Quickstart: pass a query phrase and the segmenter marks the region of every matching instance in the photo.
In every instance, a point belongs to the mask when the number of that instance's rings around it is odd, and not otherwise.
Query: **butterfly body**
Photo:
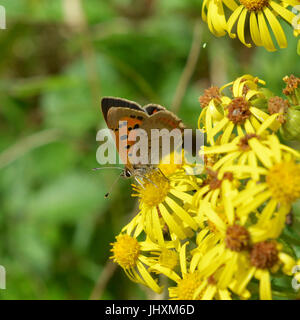
[[[143,108],[135,102],[124,99],[111,97],[104,97],[101,102],[102,113],[109,129],[111,129],[114,133],[116,146],[121,159],[125,164],[125,169],[122,176],[128,177],[132,176],[136,178],[136,180],[143,180],[148,173],[157,168],[157,165],[149,163],[133,163],[131,160],[135,137],[135,133],[139,132],[138,129],[143,129],[147,135],[149,159],[152,151],[160,152],[161,150],[154,150],[150,147],[154,144],[152,138],[151,130],[156,129],[160,130],[165,129],[169,131],[176,129],[183,131],[185,127],[180,119],[170,111],[159,105],[153,104],[149,104],[143,107]],[[158,146],[161,149],[161,144],[158,140]],[[131,139],[127,140],[130,134]]]

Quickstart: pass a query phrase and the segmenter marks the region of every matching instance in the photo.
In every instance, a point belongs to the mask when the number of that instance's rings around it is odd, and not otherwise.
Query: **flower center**
[[[244,5],[244,7],[250,11],[258,11],[267,6],[269,1],[270,0],[239,0],[242,5]]]
[[[135,189],[138,193],[138,195],[143,202],[149,207],[154,207],[162,203],[166,197],[169,191],[170,187],[169,181],[162,174],[155,171],[151,174],[147,176],[148,179],[146,183],[144,183],[143,187],[135,187]]]
[[[276,242],[264,241],[265,242],[260,242],[255,244],[251,250],[250,259],[252,265],[258,268],[263,269],[271,268],[277,263],[278,259],[278,251],[276,247]]]
[[[178,263],[178,256],[176,252],[171,250],[165,249],[163,249],[159,257],[159,264],[164,267],[171,269],[171,270],[175,268]]]
[[[126,269],[131,268],[135,266],[140,252],[140,246],[137,240],[134,238],[126,234],[122,235],[120,235],[116,237],[117,241],[111,245],[114,247],[110,250],[113,252],[113,256],[111,258],[116,262],[122,267]]]
[[[201,284],[201,278],[198,272],[197,272],[187,274],[178,282],[177,287],[177,296],[179,300],[193,300],[194,296],[193,298],[195,292]],[[195,297],[195,299],[199,299],[201,297],[197,296],[199,297]]]
[[[258,136],[255,134],[246,134],[245,136],[241,138],[238,144],[239,148],[243,151],[249,151],[251,149],[249,145],[249,140],[253,138],[257,138]]]
[[[215,190],[221,187],[222,183],[222,181],[226,179],[230,181],[233,181],[233,174],[230,172],[225,172],[222,180],[217,179],[218,173],[219,172],[211,170],[210,168],[206,168],[207,173],[208,175],[206,183],[210,184],[209,185],[211,190]]]
[[[199,101],[202,108],[205,108],[209,104],[212,99],[214,99],[219,103],[221,103],[221,97],[220,90],[218,87],[214,86],[212,87],[204,90],[204,94],[203,95],[199,97]]]
[[[251,113],[249,109],[250,107],[250,103],[243,97],[236,97],[238,98],[234,98],[228,106],[228,113],[227,117],[235,124],[242,124],[244,123],[246,119],[250,117]]]
[[[266,180],[269,187],[272,193],[272,196],[279,202],[283,203],[288,204],[293,202],[300,197],[300,164],[296,164],[293,160],[288,162],[282,162],[275,165],[271,168],[267,176]]]
[[[250,237],[249,233],[245,227],[237,225],[227,227],[225,242],[227,248],[233,251],[239,252],[241,251],[249,248]]]

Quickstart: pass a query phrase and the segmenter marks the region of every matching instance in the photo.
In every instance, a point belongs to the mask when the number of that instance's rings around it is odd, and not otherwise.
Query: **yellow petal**
[[[281,48],[286,48],[287,46],[287,40],[283,30],[280,24],[275,16],[272,12],[268,7],[265,7],[264,10],[263,10],[266,16],[272,30],[279,46]]]
[[[262,40],[261,42],[260,32],[258,26],[256,15],[254,11],[252,11],[250,15],[250,31],[251,37],[256,46],[262,46]]]
[[[262,122],[266,120],[269,116],[268,114],[259,109],[255,107],[250,107],[250,110],[253,115],[257,118],[258,118],[260,122]]]
[[[229,122],[229,119],[227,117],[221,116],[224,118],[216,124],[211,131],[211,135],[214,136],[222,130],[225,125]]]
[[[252,200],[252,197],[255,197],[255,195],[265,190],[267,186],[266,184],[256,184],[256,185],[251,187],[251,188],[241,191],[233,201],[233,205],[236,207],[244,203],[248,200]]]
[[[270,191],[266,191],[264,192],[263,192],[257,196],[253,200],[251,203],[247,203],[247,206],[243,207],[239,207],[236,212],[238,216],[242,216],[247,215],[257,208],[262,204],[268,199],[271,197],[272,193]]]
[[[153,230],[153,234],[155,238],[160,245],[163,245],[164,243],[164,239],[161,226],[159,219],[158,212],[156,208],[153,208],[152,211],[152,216]]]
[[[269,135],[268,138],[270,142],[270,144],[269,144],[272,151],[272,154],[274,158],[276,163],[279,163],[281,160],[281,154],[280,143],[277,137],[278,136],[273,135]]]
[[[266,119],[257,131],[257,134],[260,135],[268,128],[273,126],[272,125],[276,120],[278,116],[278,113],[274,114],[273,114]]]
[[[179,282],[181,278],[172,270],[168,268],[162,266],[158,264],[154,264],[156,265],[151,266],[150,271],[155,270],[162,274],[163,274],[172,280],[176,282]]]
[[[187,246],[189,242],[185,242],[182,246],[180,250],[180,254],[179,252],[180,258],[180,265],[182,274],[186,274],[187,272],[187,265],[186,267],[187,262],[186,257],[186,246]]]
[[[232,278],[233,275],[236,270],[236,263],[238,256],[236,252],[227,252],[230,253],[230,257],[229,257],[228,261],[226,261],[225,267],[220,276],[218,284],[221,289],[226,289],[230,282],[231,282]]]
[[[224,180],[222,183],[222,195],[224,200],[225,213],[227,217],[229,223],[231,226],[234,222],[234,211],[232,201],[232,197],[231,184],[229,180]]]
[[[137,265],[137,267],[146,284],[155,292],[160,293],[162,292],[162,288],[157,285],[157,284],[146,269],[143,265],[142,263],[138,262]]]
[[[181,240],[185,239],[187,236],[184,231],[183,228],[183,226],[179,225],[175,220],[170,214],[163,204],[159,204],[159,208],[162,216],[164,220],[168,226],[171,232],[175,233]]]
[[[202,296],[201,300],[211,300],[213,299],[216,292],[217,291],[217,287],[212,285],[209,285],[204,292],[203,296]]]
[[[224,232],[225,233],[226,228],[226,224],[224,222],[219,216],[219,215],[215,213],[216,212],[209,207],[206,210],[206,214],[209,220],[211,220],[212,223],[216,225],[219,230]]]
[[[231,163],[236,159],[238,158],[241,153],[240,151],[236,151],[238,152],[234,152],[230,153],[223,157],[213,166],[213,170],[217,170],[224,165],[228,164],[226,163]]]
[[[167,204],[179,218],[192,228],[192,229],[197,230],[198,228],[197,224],[191,216],[178,204],[172,199],[168,197],[165,200]]]
[[[202,9],[201,14],[202,12],[202,17],[203,21],[207,22],[207,17],[205,8],[207,8],[207,4],[208,0],[204,0],[202,4]]]
[[[270,275],[268,270],[262,270],[261,272],[260,279],[260,283],[259,287],[260,297],[261,300],[272,300],[271,286],[270,283]]]
[[[176,188],[172,188],[170,191],[171,195],[172,194],[179,199],[187,203],[192,204],[193,200],[193,196],[185,192],[180,191],[175,189]]]
[[[235,34],[231,33],[231,31],[238,18],[244,7],[245,6],[241,5],[233,12],[228,20],[227,25],[227,31],[229,35],[231,38],[235,38],[236,36]]]
[[[269,51],[276,51],[276,48],[275,48],[266,23],[265,18],[262,11],[260,11],[257,13],[258,19],[258,21],[262,42],[265,48]]]
[[[250,48],[251,46],[251,44],[250,43],[246,43],[245,38],[244,31],[245,27],[245,23],[247,12],[248,12],[246,8],[245,7],[242,11],[240,16],[238,20],[237,29],[237,33],[240,40],[244,45]]]
[[[227,7],[231,10],[233,11],[237,9],[238,7],[238,6],[234,0],[222,0]]]
[[[230,293],[227,289],[219,289],[218,294],[219,292],[220,300],[232,300]]]
[[[221,144],[226,144],[230,139],[232,132],[234,128],[234,124],[231,122],[229,122],[221,137]]]
[[[295,17],[295,15],[290,11],[274,1],[270,1],[269,4],[274,10],[277,14],[278,14],[289,23],[292,24],[292,22]]]

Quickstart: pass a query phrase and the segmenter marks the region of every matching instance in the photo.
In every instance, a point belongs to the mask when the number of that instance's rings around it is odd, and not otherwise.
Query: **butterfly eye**
[[[125,177],[129,178],[133,175],[131,173],[127,168],[124,173],[125,175]]]

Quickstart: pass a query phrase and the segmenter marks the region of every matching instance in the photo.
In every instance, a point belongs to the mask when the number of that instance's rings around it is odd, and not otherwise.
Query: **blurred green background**
[[[176,111],[186,124],[195,128],[200,109],[198,98],[210,84],[221,85],[245,73],[251,73],[266,80],[269,88],[281,94],[283,75],[300,72],[299,57],[296,53],[296,40],[289,29],[285,27],[290,47],[272,54],[263,49],[247,49],[236,40],[214,37],[200,18],[202,1],[198,0],[8,0],[0,2],[6,9],[7,29],[0,32],[0,264],[5,266],[7,274],[7,290],[0,290],[0,299],[85,299],[89,298],[116,299],[150,298],[149,293],[128,280],[120,268],[115,268],[107,262],[110,255],[110,243],[135,212],[136,206],[131,196],[130,181],[120,181],[108,200],[103,197],[119,172],[115,170],[91,171],[97,164],[95,156],[98,145],[96,138],[97,131],[106,126],[100,111],[100,97],[106,95],[123,97],[144,104],[156,102]],[[179,84],[193,42],[194,52],[200,52],[186,89]]]

